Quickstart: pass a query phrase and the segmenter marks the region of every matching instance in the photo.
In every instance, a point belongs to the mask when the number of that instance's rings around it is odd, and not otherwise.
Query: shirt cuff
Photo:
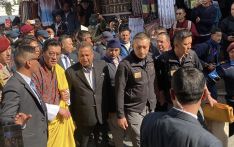
[[[22,130],[26,128],[26,124],[25,124],[22,126],[21,127]]]
[[[48,120],[50,121],[54,120],[58,113],[60,108],[58,105],[55,105],[46,103],[47,110]]]

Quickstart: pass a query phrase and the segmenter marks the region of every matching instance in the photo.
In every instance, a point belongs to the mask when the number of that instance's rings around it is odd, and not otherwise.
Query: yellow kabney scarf
[[[53,121],[49,122],[48,128],[49,134],[47,145],[47,147],[75,147],[74,132],[75,129],[72,118],[71,117],[68,119],[67,120],[58,115]],[[65,75],[65,71],[64,70],[60,65],[56,64],[55,69],[56,74],[58,83],[58,87],[59,91],[67,90],[69,89],[67,80]],[[68,106],[66,102],[62,100],[60,100],[60,102],[59,106],[63,108],[67,108],[68,110]]]

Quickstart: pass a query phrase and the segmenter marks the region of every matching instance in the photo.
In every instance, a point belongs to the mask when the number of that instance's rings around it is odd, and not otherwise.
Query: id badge
[[[134,78],[137,79],[141,78],[142,76],[141,72],[137,72],[135,73],[134,74]]]

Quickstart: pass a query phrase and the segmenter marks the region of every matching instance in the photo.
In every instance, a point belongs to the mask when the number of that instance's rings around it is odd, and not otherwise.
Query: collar
[[[127,42],[123,42],[121,39],[120,42],[120,43],[124,45],[130,44],[130,41],[126,43]]]
[[[82,67],[83,71],[86,73],[87,73],[91,72],[94,66],[93,65],[92,63],[91,67]]]
[[[31,78],[17,71],[16,71],[25,81],[29,86],[31,82]]]
[[[194,114],[183,110],[181,109],[179,109],[175,107],[172,107],[175,109],[179,111],[187,114],[195,118],[196,119],[198,119],[197,115]]]
[[[207,41],[208,43],[212,45],[212,47],[217,48],[221,45],[220,44],[211,39]]]
[[[234,66],[234,60],[230,60],[230,65],[233,66]]]

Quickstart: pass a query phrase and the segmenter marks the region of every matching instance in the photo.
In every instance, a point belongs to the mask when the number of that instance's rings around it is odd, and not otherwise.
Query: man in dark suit
[[[64,36],[61,36],[59,40],[60,40],[62,47],[62,53],[58,61],[58,64],[65,70],[71,66],[72,65],[76,63],[77,63],[77,55],[78,54],[74,53],[74,49],[73,42],[71,37],[67,35],[62,35]]]
[[[162,113],[158,112],[149,114],[144,119],[141,128],[141,147],[203,147],[222,147],[222,143],[215,137],[209,132],[203,128],[197,119],[197,114],[201,104],[202,99],[204,99],[207,91],[205,89],[205,78],[202,72],[195,68],[185,67],[177,70],[174,74],[172,78],[171,91],[170,91],[173,104],[174,107],[170,109],[168,113]]]
[[[94,56],[92,47],[89,43],[85,43],[80,46],[78,53],[78,58],[79,62],[73,65],[66,70],[66,75],[68,82],[71,94],[71,103],[70,107],[72,116],[75,122],[77,127],[75,133],[75,135],[81,147],[87,147],[88,142],[90,134],[93,133],[95,138],[96,146],[105,146],[100,138],[103,138],[105,141],[105,133],[100,133],[101,131],[102,125],[105,121],[106,111],[105,101],[106,77],[106,73],[107,69],[106,65],[104,61],[93,61]],[[101,136],[99,135],[104,134]]]
[[[16,123],[19,124],[17,121],[21,119],[26,119],[31,118],[25,125],[21,123],[23,128],[22,132],[24,147],[47,147],[47,113],[45,105],[40,96],[37,92],[35,87],[31,79],[33,73],[37,70],[39,65],[38,61],[38,57],[36,53],[35,54],[35,49],[29,46],[23,46],[16,49],[15,62],[17,70],[14,74],[9,80],[5,86],[3,90],[3,100],[0,106],[1,113],[0,116],[3,123],[14,122],[14,118],[17,120]]]

